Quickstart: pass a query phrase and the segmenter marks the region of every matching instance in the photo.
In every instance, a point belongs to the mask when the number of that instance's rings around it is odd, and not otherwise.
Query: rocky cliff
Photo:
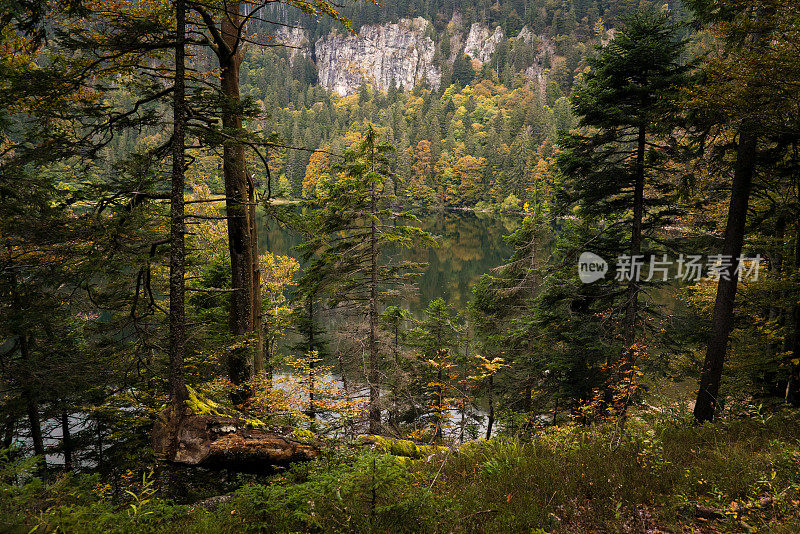
[[[409,90],[422,81],[426,81],[433,89],[438,89],[441,79],[440,69],[434,63],[435,43],[426,33],[431,25],[429,21],[419,17],[414,19],[401,19],[397,24],[370,25],[363,26],[357,35],[344,36],[337,31],[315,42],[315,53],[320,84],[341,95],[353,94],[365,83],[384,91],[393,85]]]
[[[309,44],[308,32],[304,29],[300,27],[288,27],[280,26],[275,35],[275,41],[284,45],[288,48],[288,54],[293,63],[297,57],[309,57],[310,49]]]
[[[421,82],[425,82],[435,90],[441,85],[441,66],[452,62],[460,52],[482,63],[490,61],[497,48],[506,36],[499,26],[492,29],[476,23],[472,24],[467,32],[454,17],[455,32],[450,35],[450,57],[442,58],[437,56],[431,22],[419,17],[414,19],[401,19],[397,23],[364,25],[357,34],[345,35],[337,31],[319,39],[312,45],[309,41],[308,32],[300,28],[279,28],[274,39],[289,46],[292,62],[301,56],[314,59],[317,66],[319,83],[324,87],[341,95],[355,94],[364,83],[385,92],[393,85],[408,91]],[[534,47],[536,56],[525,72],[530,79],[541,83],[544,71],[543,60],[554,52],[552,44],[524,27],[515,38]]]
[[[495,28],[494,32],[490,32],[488,28],[477,23],[472,23],[470,30],[465,42],[463,53],[483,63],[490,60],[499,43],[503,40],[504,36],[503,30],[499,26]]]

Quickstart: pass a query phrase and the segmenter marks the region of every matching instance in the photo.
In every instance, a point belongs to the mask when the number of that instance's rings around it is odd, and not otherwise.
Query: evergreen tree
[[[346,152],[344,162],[336,166],[341,176],[332,178],[318,200],[308,203],[313,209],[307,221],[306,240],[301,249],[306,265],[304,279],[318,282],[327,294],[332,305],[345,304],[365,317],[368,329],[366,344],[368,354],[366,376],[370,391],[369,416],[369,432],[380,432],[381,418],[380,389],[380,350],[378,344],[379,306],[396,293],[398,284],[406,280],[422,266],[418,263],[403,261],[396,257],[403,248],[431,244],[431,235],[410,224],[417,219],[409,212],[392,212],[391,161],[389,155],[395,148],[378,142],[378,134],[371,125],[355,149]]]
[[[591,69],[573,95],[573,109],[584,132],[563,136],[559,141],[564,151],[557,161],[565,178],[563,194],[567,202],[575,202],[578,216],[597,225],[597,234],[618,233],[609,249],[595,249],[611,258],[627,255],[632,262],[639,261],[658,251],[656,243],[648,240],[656,229],[668,223],[676,216],[670,196],[671,187],[664,162],[668,156],[679,157],[671,148],[670,137],[680,123],[676,98],[686,81],[686,68],[680,63],[684,43],[677,38],[675,26],[669,22],[669,12],[642,11],[626,20],[616,37],[589,62]],[[630,360],[634,359],[634,347],[643,326],[640,314],[641,282],[635,276],[626,276],[627,288],[625,294],[612,305],[614,322],[618,320],[624,346]],[[627,228],[622,232],[612,221],[624,221]]]

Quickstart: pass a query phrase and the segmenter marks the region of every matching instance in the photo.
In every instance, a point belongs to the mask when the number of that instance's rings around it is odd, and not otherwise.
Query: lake
[[[463,210],[426,210],[418,213],[422,228],[437,237],[438,246],[425,250],[410,250],[405,259],[428,262],[428,266],[417,280],[418,293],[416,297],[410,296],[405,304],[417,315],[430,301],[440,297],[460,311],[464,309],[471,299],[471,287],[480,276],[506,261],[512,252],[512,248],[506,243],[504,238],[518,228],[521,222],[521,215],[504,215]],[[300,244],[300,237],[295,233],[262,216],[259,237],[261,252],[269,252],[297,257],[297,252],[292,248]]]

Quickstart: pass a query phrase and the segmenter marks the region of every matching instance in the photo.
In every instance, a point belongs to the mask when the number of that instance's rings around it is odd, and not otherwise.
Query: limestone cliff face
[[[345,34],[335,31],[311,44],[307,30],[297,27],[279,27],[275,34],[275,41],[289,46],[289,56],[293,62],[299,57],[312,58],[316,63],[320,85],[343,96],[356,93],[364,83],[382,91],[388,90],[392,85],[410,92],[416,84],[427,82],[435,91],[441,84],[440,66],[447,62],[451,64],[457,55],[462,53],[481,63],[488,62],[506,36],[500,27],[490,28],[477,23],[472,24],[467,32],[456,15],[451,23],[456,29],[449,37],[450,57],[434,59],[436,46],[431,36],[432,23],[422,18],[402,19],[396,23],[364,25],[357,34]],[[533,46],[536,57],[524,72],[528,78],[542,84],[546,57],[554,55],[554,47],[549,40],[530,31],[525,26],[514,39]]]
[[[397,24],[368,25],[362,27],[357,35],[345,36],[337,32],[316,40],[315,49],[319,84],[341,95],[353,94],[365,83],[377,89],[385,91],[393,85],[409,90],[424,80],[437,90],[441,81],[440,69],[434,63],[435,44],[431,38],[425,35],[431,23],[419,17],[412,20],[403,18]]]
[[[535,48],[536,54],[534,58],[533,63],[526,68],[525,73],[526,77],[539,83],[543,90],[544,87],[545,60],[555,54],[555,48],[552,42],[545,37],[534,34],[526,25],[520,31],[516,38],[517,39]]]
[[[464,49],[464,53],[472,58],[484,63],[490,60],[491,56],[504,37],[503,31],[499,26],[495,28],[494,32],[490,32],[488,28],[477,23],[472,23],[470,30],[465,42]]]
[[[287,46],[290,59],[293,63],[297,57],[309,57],[309,43],[308,33],[305,29],[298,27],[292,27],[292,28],[280,26],[275,34],[275,42]]]

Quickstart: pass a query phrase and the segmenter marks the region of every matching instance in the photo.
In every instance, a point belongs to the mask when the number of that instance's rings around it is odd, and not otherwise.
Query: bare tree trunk
[[[9,413],[5,418],[3,429],[2,442],[2,447],[6,449],[10,447],[12,443],[14,435],[14,430],[16,426],[16,421],[14,417]]]
[[[30,359],[29,341],[28,334],[24,331],[24,327],[19,327],[16,333],[23,369],[24,376],[22,388],[22,397],[25,403],[27,415],[29,420],[31,437],[35,455],[43,457],[42,466],[46,469],[45,451],[43,441],[39,411],[36,392],[33,386],[34,377],[32,371],[32,363]],[[12,309],[19,317],[21,323],[22,307],[22,301],[20,297],[16,272],[12,270],[11,275]],[[11,248],[9,244],[9,258],[13,257]]]
[[[252,249],[253,268],[252,289],[253,328],[256,342],[253,365],[253,371],[256,375],[265,373],[268,366],[265,361],[262,298],[261,291],[261,271],[260,267],[258,233],[255,190],[252,177],[248,181],[248,194],[250,229],[250,245]]]
[[[227,140],[223,148],[223,171],[226,195],[226,209],[233,290],[231,294],[229,323],[231,333],[236,336],[245,336],[256,330],[256,338],[260,337],[260,330],[254,322],[255,317],[260,317],[260,310],[255,310],[254,299],[260,291],[255,291],[258,256],[253,244],[255,206],[251,205],[252,185],[247,174],[245,162],[245,148],[243,144]],[[241,4],[238,0],[226,3],[227,9],[221,23],[221,39],[224,45],[218,48],[222,94],[225,99],[222,112],[222,127],[230,134],[238,133],[243,128],[239,80],[242,55],[240,34],[242,30],[240,12]],[[241,404],[252,394],[244,384],[251,378],[251,351],[243,347],[232,350],[229,356],[228,368],[230,381],[240,388],[231,396],[234,403]],[[263,370],[263,358],[258,364]]]
[[[31,437],[35,455],[40,456],[45,455],[37,397],[30,385],[26,384],[24,392],[27,414],[29,419],[31,433]],[[23,333],[19,337],[20,353],[25,366],[30,366],[30,356],[27,336]],[[29,368],[27,372],[26,382],[30,382],[32,378]],[[46,469],[46,462],[43,458],[43,464]]]
[[[434,444],[438,442],[442,439],[443,430],[442,432],[443,420],[443,399],[444,387],[442,382],[443,376],[442,368],[440,367],[437,371],[436,402],[436,422],[433,440]]]
[[[786,389],[786,401],[795,406],[800,406],[800,363],[794,363],[790,362],[791,367]],[[800,305],[796,301],[792,308],[792,331],[790,343],[791,359],[796,360],[800,359]],[[798,225],[796,230],[794,267],[796,269],[800,268],[800,225]]]
[[[104,462],[103,449],[103,430],[102,421],[99,415],[97,415],[96,420],[96,457],[97,467],[102,468]]]
[[[532,378],[528,377],[525,382],[523,404],[523,410],[526,414],[528,421],[530,421],[532,416]]]
[[[488,409],[489,409],[487,425],[486,438],[488,441],[491,438],[492,430],[495,418],[494,407],[494,392],[493,375],[490,374],[488,384]]]
[[[751,126],[742,125],[739,134],[739,141],[726,228],[722,252],[723,256],[731,258],[731,265],[722,271],[718,286],[712,322],[712,330],[700,379],[699,389],[694,411],[695,419],[699,422],[710,421],[714,418],[728,341],[733,321],[733,312],[738,279],[737,273],[738,259],[742,250],[747,212],[756,157],[757,137]]]
[[[44,457],[45,453],[43,442],[43,438],[39,413],[36,399],[32,397],[26,400],[26,408],[29,420],[31,433],[31,437],[35,455]]]
[[[309,322],[309,327],[308,336],[309,342],[308,353],[310,358],[309,363],[309,401],[308,416],[314,422],[316,415],[314,404],[315,386],[315,376],[314,372],[315,366],[315,359],[314,355],[315,345],[314,318],[314,295],[309,295],[307,299]]]
[[[556,395],[554,403],[552,418],[552,423],[551,421],[552,426],[556,426],[557,422],[557,418],[559,407],[559,399],[558,395]]]
[[[175,414],[182,413],[185,400],[189,398],[185,384],[183,366],[185,357],[186,334],[185,313],[185,212],[184,208],[185,156],[185,131],[186,113],[185,90],[185,39],[186,35],[185,0],[176,0],[176,25],[175,73],[173,99],[173,117],[172,164],[170,206],[170,237],[169,316],[169,384],[171,401],[176,409]]]

